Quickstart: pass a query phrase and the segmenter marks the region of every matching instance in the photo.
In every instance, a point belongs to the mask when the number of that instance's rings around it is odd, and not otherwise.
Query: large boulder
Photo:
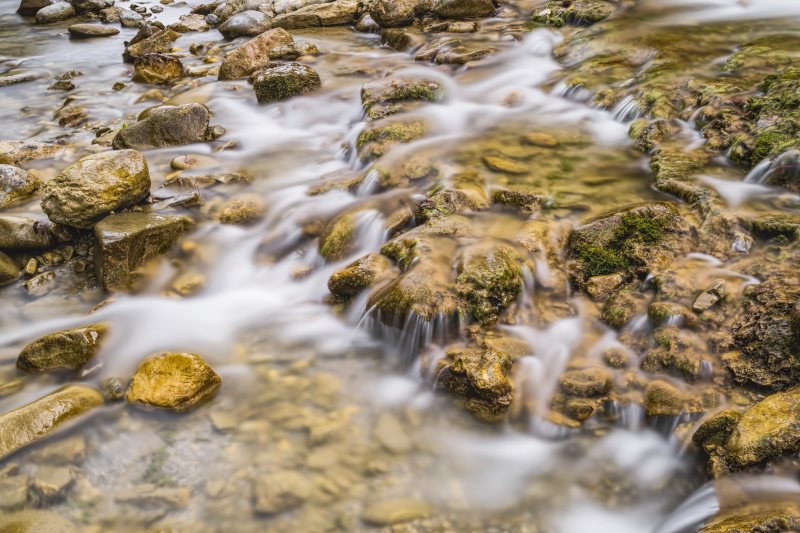
[[[491,0],[434,0],[432,6],[432,12],[436,15],[442,18],[473,18],[489,16],[494,12],[495,6]]]
[[[178,59],[169,55],[152,53],[144,55],[138,58],[134,62],[134,70],[133,81],[150,84],[170,85],[179,80],[185,76],[185,70],[182,62]]]
[[[81,159],[61,172],[45,186],[42,202],[42,209],[53,222],[84,229],[91,228],[97,220],[116,210],[142,201],[149,193],[151,183],[147,163],[143,155],[135,150],[123,150],[100,153],[88,156]]]
[[[206,105],[195,103],[176,106],[164,106],[153,109],[146,117],[129,127],[120,130],[114,138],[112,144],[115,149],[130,148],[141,150],[183,145],[206,141],[209,137],[208,132],[210,117],[210,113]]]
[[[429,0],[376,0],[370,4],[368,12],[374,21],[383,28],[392,28],[410,25],[414,19],[420,12],[422,7],[430,4]]]
[[[358,0],[334,0],[336,1],[314,5],[310,5],[299,10],[277,16],[272,21],[273,27],[289,29],[297,29],[354,24],[358,17]]]
[[[46,335],[32,342],[23,348],[17,360],[17,367],[23,370],[31,372],[41,372],[63,370],[75,370],[79,369],[89,362],[100,350],[102,342],[108,331],[108,327],[102,323],[88,326],[60,331]]]
[[[29,217],[6,215],[0,215],[0,250],[10,250],[14,251],[27,250],[43,250],[51,247],[56,243],[56,238],[53,234],[48,223]]]
[[[283,29],[277,28],[265,32],[243,44],[235,50],[227,54],[220,66],[218,78],[222,80],[231,80],[247,76],[270,63],[270,51],[277,47],[293,43],[292,37]]]
[[[33,173],[24,170],[15,166],[4,164],[0,164],[0,210],[18,203],[33,194],[38,186],[38,180]]]
[[[248,10],[235,14],[218,27],[221,34],[227,39],[233,39],[244,36],[256,36],[261,34],[271,28],[271,18],[261,11]]]
[[[94,227],[95,238],[94,251],[97,276],[104,290],[108,291],[127,290],[133,285],[138,276],[136,270],[150,260],[168,251],[191,226],[193,222],[187,216],[163,215],[145,212],[132,212],[113,215],[103,220]]]
[[[253,86],[259,103],[268,103],[285,100],[293,97],[303,95],[318,90],[321,86],[322,82],[316,71],[310,67],[297,63],[289,63],[265,69],[254,76]]]
[[[65,20],[75,16],[76,14],[75,8],[68,2],[57,2],[41,9],[36,13],[35,20],[36,24],[45,24]]]
[[[141,364],[132,378],[126,397],[129,402],[181,412],[186,411],[215,394],[222,380],[200,356],[190,353],[165,353],[148,358]]]
[[[79,416],[89,412],[103,404],[103,397],[96,389],[87,386],[69,385],[41,398],[7,413],[0,415],[0,460],[22,448],[52,433],[65,423]]]

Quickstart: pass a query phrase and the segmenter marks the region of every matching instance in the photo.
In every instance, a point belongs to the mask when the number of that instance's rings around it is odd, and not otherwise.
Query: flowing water
[[[442,176],[481,166],[482,155],[493,154],[529,161],[525,176],[481,174],[486,189],[523,182],[552,201],[556,235],[601,212],[629,203],[670,198],[651,187],[647,158],[632,147],[627,127],[643,113],[632,97],[606,109],[572,90],[563,64],[553,55],[565,37],[553,29],[529,29],[524,19],[536,3],[518,1],[482,25],[503,30],[464,37],[498,50],[468,67],[433,66],[380,45],[379,37],[345,28],[292,32],[295,39],[313,42],[323,53],[311,63],[324,81],[322,91],[276,104],[258,105],[246,81],[218,82],[211,76],[193,78],[171,94],[169,103],[204,102],[227,134],[215,142],[146,152],[155,192],[168,178],[173,157],[200,153],[216,159],[214,173],[239,172],[252,177],[250,184],[227,186],[262,196],[268,211],[259,224],[242,228],[203,221],[156,270],[142,291],[109,299],[75,272],[59,272],[59,287],[34,300],[17,287],[5,288],[0,308],[0,371],[10,382],[18,349],[36,337],[60,329],[105,321],[113,327],[97,364],[79,380],[99,385],[109,378],[127,379],[146,355],[166,350],[200,353],[222,377],[223,386],[214,400],[185,415],[154,414],[113,403],[64,434],[11,459],[34,478],[52,455],[86,444],[70,493],[48,508],[72,519],[87,531],[312,531],[369,529],[358,517],[370,503],[398,496],[424,501],[435,509],[408,531],[647,532],[674,533],[693,531],[727,505],[718,486],[705,484],[704,461],[676,435],[693,427],[692,418],[647,419],[639,402],[618,398],[578,428],[554,421],[547,406],[558,388],[559,375],[577,360],[598,361],[608,348],[626,349],[627,338],[649,332],[644,317],[619,333],[598,324],[584,297],[571,291],[560,267],[542,256],[525,277],[524,290],[502,332],[525,342],[529,350],[517,363],[512,421],[491,426],[475,420],[437,387],[436,362],[445,356],[443,347],[468,335],[464,318],[443,315],[431,320],[413,315],[389,327],[362,295],[345,311],[329,302],[328,279],[337,270],[369,252],[377,252],[390,237],[387,221],[397,209],[423,199],[427,189],[413,181],[387,189],[374,165],[397,170],[410,159],[436,163]],[[122,44],[136,32],[129,28],[106,40],[70,41],[61,25],[35,26],[15,13],[15,0],[0,0],[0,72],[36,71],[37,81],[0,88],[0,139],[63,140],[65,147],[54,160],[29,165],[49,177],[93,149],[91,129],[62,127],[54,117],[65,96],[46,87],[68,69],[80,71],[69,105],[81,105],[92,123],[127,122],[156,101],[137,83],[113,91],[114,82],[128,82],[131,66],[121,61]],[[426,122],[424,138],[395,147],[376,164],[362,164],[351,145],[366,126],[358,93],[365,81],[407,77],[436,80],[445,97],[405,113]],[[800,7],[795,0],[643,1],[632,18],[640,35],[666,28],[691,35],[699,24],[728,24],[753,33],[797,25]],[[734,211],[760,213],[787,203],[793,195],[762,183],[768,162],[747,174],[724,161],[705,180]],[[253,486],[279,471],[301,470],[315,487],[302,506],[270,517],[253,511]],[[357,206],[355,245],[342,260],[326,262],[307,228]],[[675,267],[691,280],[727,279],[733,293],[758,280],[714,257],[689,253]],[[524,231],[531,220],[493,209],[465,218],[475,242],[511,240]],[[16,393],[0,398],[1,413],[53,391],[64,382],[59,377],[25,377]],[[730,479],[763,498],[800,494],[796,480],[768,477]],[[523,131],[546,132],[562,140],[558,158],[516,140]],[[308,191],[340,176],[365,176],[358,188],[310,195]],[[203,288],[185,298],[170,290],[177,277],[191,274],[204,276]],[[735,32],[729,29],[699,54],[731,54]],[[215,31],[185,34],[175,45],[180,49],[220,38]],[[182,2],[166,6],[157,19],[170,24],[191,7]],[[703,381],[709,383],[720,373],[719,363],[705,362]],[[441,243],[436,261],[452,261],[453,251]],[[219,202],[218,193],[204,190],[205,210]],[[42,217],[37,204],[10,210]],[[697,141],[697,132],[686,123],[686,147]],[[188,66],[203,66],[202,57],[185,54]]]

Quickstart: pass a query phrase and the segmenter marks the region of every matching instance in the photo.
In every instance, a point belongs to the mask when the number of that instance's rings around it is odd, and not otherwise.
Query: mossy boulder
[[[43,250],[51,247],[58,241],[51,229],[51,225],[47,222],[28,217],[8,215],[0,215],[0,250],[10,250],[14,251],[27,250]]]
[[[558,27],[568,24],[579,25],[591,25],[601,21],[613,14],[616,9],[615,4],[604,0],[551,0],[542,8],[537,9],[532,18],[534,23]]]
[[[204,104],[191,103],[177,106],[162,106],[152,109],[145,117],[129,127],[121,129],[114,138],[112,145],[117,150],[127,148],[142,150],[190,144],[210,140],[209,131],[210,111]]]
[[[169,85],[181,79],[185,76],[185,69],[182,62],[177,58],[164,54],[157,54],[153,53],[144,55],[136,59],[134,63],[134,68],[133,81],[149,84]]]
[[[0,252],[0,286],[15,280],[19,277],[20,271],[18,266],[14,260],[3,252]]]
[[[132,378],[126,397],[130,403],[182,412],[189,410],[201,402],[210,398],[215,394],[221,383],[221,379],[207,363],[199,355],[188,353],[165,353],[149,357],[141,364]]]
[[[486,17],[492,15],[496,8],[492,0],[433,0],[431,7],[432,13],[441,18],[449,18],[456,19]]]
[[[380,80],[367,83],[362,87],[361,94],[362,105],[368,118],[377,119],[393,114],[409,110],[415,103],[424,102],[436,102],[441,96],[441,85],[436,81],[420,79],[399,78],[388,80]]]
[[[90,228],[101,218],[118,209],[135,204],[146,198],[149,193],[151,184],[147,162],[140,152],[133,150],[121,150],[96,154],[85,157],[62,171],[53,179],[46,184],[42,200],[42,209],[53,222],[83,229]]]
[[[522,259],[512,247],[505,245],[492,245],[478,244],[462,251],[457,266],[456,291],[465,303],[465,307],[474,318],[483,325],[490,325],[497,321],[500,314],[514,302],[522,290]]]
[[[454,291],[450,270],[435,260],[425,260],[415,265],[409,270],[393,281],[371,294],[368,303],[368,307],[375,307],[379,319],[387,325],[402,328],[410,315],[429,321],[441,318],[445,321],[458,315],[460,311],[458,298]]]
[[[163,215],[145,212],[133,212],[113,215],[103,220],[94,227],[95,236],[94,251],[97,276],[104,290],[109,291],[127,290],[133,286],[138,277],[137,269],[150,260],[168,251],[191,226],[193,222],[187,216]]]
[[[651,373],[671,373],[685,378],[694,379],[700,377],[704,355],[708,352],[703,339],[694,333],[673,327],[664,327],[657,330],[653,333],[656,346],[648,350],[642,360],[641,367],[644,371]]]
[[[257,73],[253,79],[253,87],[259,103],[270,103],[284,100],[316,91],[323,85],[318,73],[310,67],[297,63],[290,63],[267,68]]]
[[[359,216],[360,214],[364,213],[364,209],[354,209],[341,214],[328,223],[319,238],[319,251],[321,256],[328,261],[332,262],[340,260],[351,254],[355,249]]]
[[[260,221],[266,212],[266,206],[262,197],[258,195],[249,193],[234,196],[225,201],[221,206],[218,217],[220,222],[224,224],[241,225],[251,225]]]
[[[692,441],[698,446],[702,446],[709,454],[713,454],[720,447],[724,445],[741,417],[741,413],[733,409],[725,409],[710,416],[703,421],[697,428],[692,436]]]
[[[0,460],[54,432],[65,423],[89,412],[103,405],[103,397],[96,389],[86,386],[70,385],[57,390],[46,396],[9,412],[0,415]]]
[[[414,141],[424,136],[426,132],[426,123],[420,119],[408,119],[404,120],[385,122],[365,129],[360,133],[356,141],[356,147],[360,159],[364,162],[372,161],[387,153],[393,146]]]
[[[582,369],[565,371],[559,378],[559,384],[562,391],[568,396],[584,398],[603,396],[607,395],[610,391],[612,386],[612,374],[607,370],[600,367],[591,367]]]
[[[231,80],[246,77],[271,62],[270,53],[274,48],[284,45],[288,45],[294,42],[290,34],[283,29],[273,28],[248,41],[225,56],[220,67],[218,76],[219,80]]]
[[[43,336],[24,347],[17,360],[17,367],[23,370],[31,372],[42,372],[64,370],[77,370],[87,364],[99,351],[108,332],[108,327],[102,323],[88,326],[60,331]]]
[[[4,209],[13,205],[20,203],[29,197],[35,192],[39,185],[39,181],[33,173],[12,165],[0,164],[0,209]]]
[[[347,301],[365,289],[371,287],[380,281],[396,276],[399,272],[385,256],[378,254],[372,253],[358,259],[344,268],[335,272],[328,281],[328,287],[335,300],[341,302]]]

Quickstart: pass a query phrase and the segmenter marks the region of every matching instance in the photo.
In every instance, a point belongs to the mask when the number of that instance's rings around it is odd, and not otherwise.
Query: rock
[[[207,140],[210,117],[210,113],[206,105],[195,103],[176,106],[162,106],[154,109],[143,119],[129,127],[121,130],[114,138],[113,145],[114,149],[129,148],[142,150],[190,144]]]
[[[405,119],[385,123],[364,129],[359,135],[356,141],[356,148],[362,162],[370,162],[387,153],[393,145],[411,142],[425,136],[427,124],[421,119]]]
[[[708,521],[697,533],[773,533],[796,531],[800,528],[800,507],[797,502],[791,501],[773,501],[766,503],[755,503],[721,511],[719,515]]]
[[[99,24],[82,24],[74,24],[68,27],[69,32],[71,37],[76,38],[82,38],[105,37],[115,35],[119,33],[119,29]]]
[[[162,54],[172,52],[172,43],[180,38],[181,34],[169,28],[160,31],[140,40],[135,42],[131,41],[132,44],[128,45],[123,55],[124,59],[129,62],[133,62],[137,58],[153,53]]]
[[[492,0],[433,0],[432,8],[432,12],[436,15],[442,18],[456,18],[454,19],[485,17],[492,15],[495,11],[495,7]]]
[[[660,301],[654,302],[649,305],[647,313],[649,322],[652,326],[657,327],[666,325],[678,327],[695,328],[697,325],[697,319],[695,314],[685,306],[675,302]]]
[[[22,72],[24,73],[5,75],[0,75],[0,87],[3,87],[33,81],[39,78],[41,76],[34,72]]]
[[[666,416],[673,417],[688,413],[702,412],[707,398],[691,391],[685,392],[668,381],[654,380],[647,384],[644,393],[644,403],[646,416]]]
[[[23,370],[31,372],[41,372],[63,370],[77,370],[84,366],[97,354],[108,331],[108,327],[102,323],[89,326],[65,330],[46,335],[34,341],[23,348],[17,360],[17,367]]]
[[[51,4],[51,0],[21,0],[20,4],[16,12],[25,16],[32,16],[36,14],[39,10]]]
[[[0,531],[11,533],[77,533],[78,529],[71,521],[51,511],[29,509],[13,513],[0,517]]]
[[[610,372],[602,368],[587,368],[579,370],[570,370],[563,373],[560,378],[559,383],[562,391],[569,396],[582,397],[591,397],[604,396],[610,392],[612,385],[612,377]]]
[[[56,177],[46,184],[42,200],[42,209],[53,222],[83,229],[91,228],[97,220],[110,213],[124,207],[138,203],[148,196],[151,182],[146,160],[142,154],[134,150],[121,150],[96,154],[85,157],[60,172]]]
[[[126,397],[129,402],[182,412],[189,410],[201,402],[211,398],[219,388],[221,379],[207,363],[198,355],[189,353],[166,353],[152,356],[143,361],[132,378]]]
[[[214,168],[220,166],[217,160],[211,157],[200,154],[185,154],[174,158],[170,163],[171,170],[186,170],[191,169]]]
[[[221,80],[232,80],[250,75],[256,70],[265,66],[270,62],[269,55],[271,50],[279,46],[293,44],[293,39],[285,30],[277,28],[265,32],[245,43],[232,52],[227,54],[221,64],[218,77]]]
[[[566,24],[585,25],[592,25],[610,16],[616,10],[615,5],[605,0],[576,0],[566,3],[560,0],[550,0],[542,9],[537,9],[531,20],[536,23],[560,27]]]
[[[724,445],[741,417],[741,413],[732,409],[727,409],[714,414],[709,417],[697,428],[692,436],[692,441],[698,446],[704,447],[709,454],[713,454],[718,448]]]
[[[282,471],[258,477],[254,482],[254,508],[255,512],[268,515],[273,515],[299,507],[310,497],[314,489],[313,483],[300,473],[293,471]]]
[[[601,320],[613,328],[617,329],[621,329],[628,324],[637,312],[643,299],[642,294],[635,288],[628,286],[612,294],[608,299],[603,307],[601,316]]]
[[[319,54],[319,50],[316,45],[309,43],[291,43],[293,44],[278,46],[270,51],[270,59],[276,60],[280,59],[293,61],[304,56],[314,56]]]
[[[128,28],[138,28],[143,23],[144,19],[141,14],[135,12],[131,10],[125,9],[120,12],[120,23],[123,27]]]
[[[11,165],[4,164],[0,164],[0,210],[17,204],[29,197],[35,192],[40,182],[33,173]]]
[[[520,256],[511,247],[503,245],[475,245],[463,251],[457,265],[456,291],[466,303],[466,308],[473,317],[485,327],[497,321],[501,313],[513,303],[521,292],[523,282]]]
[[[543,197],[537,194],[507,189],[494,189],[491,196],[493,203],[501,205],[513,207],[525,213],[531,213],[537,211],[543,201]]]
[[[727,291],[725,282],[722,280],[716,280],[711,288],[699,294],[696,299],[692,307],[694,311],[700,313],[710,308],[720,301],[725,295]]]
[[[98,391],[91,387],[76,385],[68,385],[42,398],[7,413],[0,415],[0,459],[4,458],[18,450],[52,433],[64,423],[77,417],[88,413],[103,404],[103,397]]]
[[[379,254],[373,253],[360,258],[342,269],[335,272],[328,281],[328,287],[331,293],[337,301],[344,302],[355,296],[363,290],[383,279],[387,279],[398,272],[392,265],[389,259]]]
[[[98,13],[114,5],[114,0],[71,0],[76,10],[81,13]]]
[[[693,379],[700,377],[703,369],[703,356],[707,351],[704,340],[693,333],[673,327],[662,327],[653,332],[656,346],[648,350],[642,360],[641,367],[645,372],[656,373],[666,371],[686,378]]]
[[[48,294],[56,285],[56,276],[54,272],[48,271],[33,277],[24,283],[24,287],[29,296],[37,298]],[[27,272],[27,265],[26,267],[26,274]]]
[[[55,154],[63,148],[58,145],[43,143],[32,141],[4,141],[0,140],[0,164],[16,165],[25,161],[43,159]],[[5,182],[1,182],[0,187],[5,188]]]
[[[38,466],[36,473],[30,484],[30,494],[31,498],[36,505],[43,506],[60,502],[64,498],[75,482],[75,478],[70,467],[64,467]]]
[[[52,232],[49,223],[27,217],[8,215],[0,215],[0,250],[41,250],[51,248],[56,242],[56,238]]]
[[[217,28],[226,39],[233,39],[243,36],[254,36],[262,34],[271,28],[271,18],[260,11],[249,10],[233,15]]]
[[[181,15],[178,23],[170,25],[170,28],[179,33],[201,32],[208,31],[210,27],[204,16],[200,14],[191,13],[189,14]]]
[[[522,175],[530,172],[529,166],[524,163],[502,156],[488,155],[482,158],[484,165],[490,170],[495,172],[516,175]]]
[[[374,20],[368,13],[364,13],[354,27],[356,31],[364,33],[380,33],[382,28]]]
[[[588,279],[586,286],[586,292],[591,298],[597,301],[605,301],[618,289],[624,284],[625,278],[621,273],[598,276],[594,276]]]
[[[295,29],[354,24],[358,17],[358,0],[334,0],[336,1],[315,5],[310,5],[296,11],[279,15],[271,21],[274,28]]]
[[[413,448],[413,443],[402,423],[396,416],[389,412],[382,412],[378,418],[373,433],[375,438],[384,448],[392,453],[401,454],[406,453]]]
[[[479,419],[488,422],[495,422],[504,418],[512,401],[513,388],[511,383],[512,369],[512,360],[509,354],[501,351],[473,346],[467,347],[451,347],[446,350],[445,357],[440,360],[436,368],[437,384],[463,400],[467,409]]]
[[[342,259],[351,254],[354,250],[355,241],[354,240],[358,223],[358,218],[364,211],[360,209],[347,211],[333,219],[330,223],[327,224],[319,238],[319,254],[329,262],[334,262]]]
[[[133,286],[138,276],[136,270],[150,260],[168,251],[192,225],[192,220],[185,216],[163,215],[145,212],[133,212],[113,215],[104,219],[95,226],[95,266],[98,278],[104,290],[108,291],[127,290]]]
[[[8,283],[17,279],[20,273],[19,268],[15,262],[8,256],[4,253],[0,251],[0,285]]]
[[[276,0],[273,7],[276,14],[282,14],[296,11],[305,7],[312,5],[324,3],[331,0]]]
[[[248,225],[257,223],[261,220],[266,212],[266,206],[262,197],[255,194],[241,194],[233,197],[227,200],[222,204],[219,215],[219,221],[224,224]]]
[[[532,146],[543,147],[549,148],[558,146],[558,140],[553,136],[547,133],[541,132],[531,132],[526,134],[522,138],[523,142]]]
[[[8,476],[0,477],[0,510],[7,511],[19,510],[26,506],[28,502],[29,479],[27,475],[10,475]],[[2,523],[2,519],[0,519],[0,526]]]
[[[422,14],[422,8],[429,4],[429,0],[376,0],[370,4],[368,11],[370,17],[382,28],[392,28],[410,25],[418,15]]]
[[[381,527],[386,527],[411,521],[427,517],[433,513],[433,508],[424,501],[410,498],[393,498],[374,503],[368,506],[361,514],[361,520],[370,525]]]
[[[321,86],[321,79],[315,70],[310,67],[296,63],[290,63],[262,70],[254,76],[253,86],[259,103],[268,103],[285,100],[293,97],[303,95],[318,90]]]
[[[431,80],[405,79],[394,79],[390,80],[380,80],[367,83],[361,89],[361,102],[367,116],[372,119],[380,118],[410,109],[410,105],[416,102],[435,102],[441,96],[441,88],[439,83]]]
[[[38,24],[45,24],[65,20],[75,16],[76,14],[75,8],[68,2],[57,2],[40,9],[35,16],[35,22]]]
[[[153,53],[144,55],[136,59],[134,63],[134,70],[133,81],[142,83],[168,85],[173,83],[179,80],[185,76],[185,70],[183,64],[179,59],[163,54],[157,54]]]

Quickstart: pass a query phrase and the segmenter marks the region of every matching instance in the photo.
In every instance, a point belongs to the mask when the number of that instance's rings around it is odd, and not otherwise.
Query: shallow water
[[[416,498],[432,504],[434,511],[408,531],[693,532],[721,508],[713,485],[704,485],[703,461],[672,433],[676,427],[691,428],[692,419],[647,420],[636,401],[611,405],[577,429],[554,423],[547,414],[561,374],[574,359],[599,360],[603,349],[622,343],[617,333],[599,324],[585,308],[593,304],[569,290],[563,274],[545,258],[528,281],[505,333],[526,341],[531,351],[518,364],[514,422],[488,426],[475,420],[425,376],[452,337],[464,338],[466,325],[443,316],[439,325],[411,318],[398,328],[381,327],[362,297],[345,314],[328,302],[330,274],[366,253],[379,251],[389,237],[384,223],[397,208],[420,199],[426,190],[415,184],[383,191],[368,179],[355,191],[307,195],[330,172],[367,173],[374,167],[360,162],[351,145],[365,125],[359,98],[360,87],[372,78],[421,77],[441,82],[445,97],[403,115],[423,119],[430,127],[424,139],[395,147],[376,164],[395,169],[411,158],[435,162],[445,175],[480,167],[486,153],[519,159],[529,166],[523,177],[482,172],[487,188],[516,185],[547,196],[562,233],[587,218],[627,203],[670,198],[652,187],[647,157],[633,148],[626,132],[637,111],[631,99],[610,110],[576,97],[556,82],[564,73],[554,54],[563,37],[553,30],[526,31],[515,8],[484,24],[510,27],[492,46],[499,51],[467,68],[418,64],[407,54],[381,47],[377,37],[343,28],[293,33],[295,39],[314,42],[323,53],[311,63],[325,82],[320,93],[259,107],[246,81],[217,82],[210,75],[194,78],[165,95],[171,103],[204,102],[227,132],[218,142],[146,152],[155,191],[168,178],[170,159],[183,154],[209,154],[219,162],[219,172],[245,172],[254,180],[232,188],[261,195],[268,208],[262,223],[244,229],[203,221],[136,295],[117,295],[89,314],[106,295],[66,272],[58,289],[34,300],[17,286],[4,289],[0,309],[0,371],[10,377],[19,348],[40,334],[99,321],[113,325],[98,364],[81,381],[99,385],[107,378],[127,379],[146,355],[166,350],[200,353],[222,377],[223,387],[213,401],[186,415],[148,414],[114,403],[64,435],[11,458],[27,474],[47,467],[47,451],[85,438],[86,458],[74,471],[75,483],[66,498],[50,507],[90,531],[190,530],[199,531],[357,531],[370,529],[358,519],[365,506],[392,497]],[[14,0],[0,0],[0,71],[41,71],[41,79],[0,89],[0,139],[60,140],[69,146],[53,161],[30,164],[48,177],[92,150],[93,133],[86,127],[64,128],[53,118],[65,95],[46,89],[56,75],[72,69],[83,72],[69,96],[86,109],[90,124],[129,122],[157,101],[140,98],[148,88],[129,82],[131,66],[122,62],[122,43],[136,32],[128,29],[107,40],[71,41],[59,26],[37,26],[15,14]],[[800,6],[792,0],[689,2],[643,2],[640,15],[652,28],[722,22],[764,25],[770,17],[800,17]],[[736,213],[769,212],[793,194],[757,183],[729,163],[704,179]],[[315,488],[303,506],[272,517],[253,511],[253,485],[285,469],[304,472]],[[341,261],[325,262],[303,228],[359,205],[356,247]],[[489,210],[465,217],[475,239],[511,240],[525,229],[528,219]],[[675,267],[698,284],[724,275],[739,292],[753,279],[734,265],[689,255]],[[60,386],[60,377],[26,377],[21,390],[0,400],[0,413],[24,404]],[[547,131],[562,140],[559,158],[518,142],[520,132]],[[206,276],[203,288],[187,298],[168,290],[177,275],[191,272]],[[746,481],[763,493],[797,494],[797,483],[769,477]],[[177,47],[219,39],[215,30],[182,36]],[[189,8],[177,2],[156,17],[168,24]],[[9,211],[43,216],[35,202]],[[202,59],[185,53],[188,66],[202,66]],[[129,84],[118,92],[110,87],[119,80]],[[519,3],[519,13],[530,13],[530,3]],[[233,139],[234,149],[215,151]]]

